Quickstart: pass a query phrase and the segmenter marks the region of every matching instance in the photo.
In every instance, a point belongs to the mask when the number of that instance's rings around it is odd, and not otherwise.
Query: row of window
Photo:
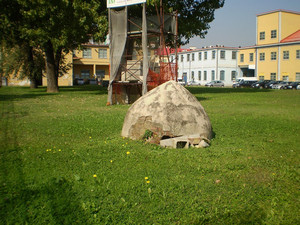
[[[277,30],[271,30],[271,31],[270,35],[271,39],[277,38]],[[265,40],[266,37],[264,36],[266,36],[265,31],[260,32],[260,36],[259,34],[260,40]]]
[[[226,71],[222,70],[220,72],[220,80],[225,81],[225,72]],[[236,76],[236,71],[231,71],[231,80],[235,80]],[[212,81],[215,80],[215,70],[212,70],[211,73],[211,79]],[[203,81],[206,81],[207,79],[207,71],[203,71]],[[202,79],[202,71],[198,71],[198,80],[201,81]],[[191,71],[191,77],[193,81],[195,78],[195,72],[193,71]],[[188,74],[184,73],[183,72],[183,76],[185,76]]]
[[[83,51],[83,58],[92,58],[92,49],[90,48],[84,48]],[[107,59],[107,49],[98,49],[98,58],[103,59]]]
[[[275,73],[270,73],[270,80],[277,80],[277,74]],[[300,73],[298,73],[300,72],[296,73],[295,80],[296,82],[300,82]],[[289,76],[287,75],[283,75],[282,78],[283,81],[289,81]],[[259,76],[259,80],[264,80],[265,77],[263,76]]]
[[[290,54],[289,51],[283,51],[283,58],[284,60],[288,60],[290,58]],[[271,52],[270,57],[271,60],[277,60],[277,52]],[[265,59],[265,53],[260,53],[259,58],[260,61],[264,61]],[[253,62],[254,58],[254,53],[249,53],[249,61],[252,62]],[[296,50],[296,59],[300,59],[300,50]],[[244,54],[240,54],[240,62],[244,62]]]
[[[80,73],[81,76],[80,77],[84,79],[86,79],[90,78],[90,70],[81,70]],[[96,76],[98,77],[102,77],[102,79],[105,75],[105,71],[103,70],[96,70]]]
[[[198,61],[201,61],[202,59],[202,53],[203,53],[203,57],[205,61],[206,60],[208,59],[208,52],[206,51],[204,52],[200,52],[198,54]],[[187,62],[191,61],[195,61],[195,53],[188,53],[190,54],[186,54],[186,60]],[[221,50],[220,53],[220,59],[226,59],[226,52],[225,50]],[[216,57],[216,50],[213,50],[211,55],[211,59],[215,59]],[[237,53],[236,51],[232,51],[232,59],[235,60],[236,58]],[[182,54],[180,58],[180,61],[183,62],[184,60],[184,55]],[[173,57],[172,56],[171,61],[173,61]]]

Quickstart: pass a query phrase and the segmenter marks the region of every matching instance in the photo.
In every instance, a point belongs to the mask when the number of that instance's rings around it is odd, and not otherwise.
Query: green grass
[[[26,88],[1,87],[0,92],[1,103],[0,166],[0,224],[296,224],[300,223],[299,181],[300,121],[300,91],[286,91],[219,88],[188,88],[200,100],[211,120],[215,136],[210,147],[205,149],[165,149],[139,141],[123,139],[120,135],[124,118],[129,106],[123,105],[105,106],[107,97],[106,90],[96,86],[77,87],[61,88],[59,94],[47,94],[44,88],[33,90]]]

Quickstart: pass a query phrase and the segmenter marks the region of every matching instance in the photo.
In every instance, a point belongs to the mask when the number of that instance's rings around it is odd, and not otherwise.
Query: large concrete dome
[[[122,136],[136,140],[142,139],[146,131],[153,134],[154,142],[159,143],[160,140],[169,137],[177,137],[185,135],[197,135],[210,140],[212,136],[212,127],[208,116],[199,101],[186,88],[174,81],[169,81],[152,90],[137,100],[129,109],[125,118],[122,131]]]

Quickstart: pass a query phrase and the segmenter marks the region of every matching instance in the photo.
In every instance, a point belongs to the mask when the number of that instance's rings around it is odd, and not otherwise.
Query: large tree
[[[49,0],[2,0],[6,6],[0,10],[1,14],[0,21],[1,24],[0,31],[3,31],[2,38],[9,39],[13,39],[17,36],[29,43],[31,47],[39,47],[45,52],[47,80],[47,92],[58,92],[58,84],[59,68],[63,55],[83,43],[87,42],[92,35],[96,38],[104,38],[107,32],[107,16],[105,2],[101,0]]]

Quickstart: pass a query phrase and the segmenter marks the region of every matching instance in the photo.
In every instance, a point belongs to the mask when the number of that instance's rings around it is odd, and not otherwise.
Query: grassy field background
[[[96,86],[62,87],[59,94],[47,94],[44,87],[36,90],[18,87],[1,87],[0,92],[1,107],[0,160],[0,224],[300,224],[299,210],[300,164],[299,156],[300,148],[300,91],[289,91],[194,87],[188,89],[200,100],[211,120],[215,136],[210,147],[205,149],[165,149],[139,141],[124,140],[120,135],[124,118],[129,106],[125,105],[106,106],[106,89]]]

